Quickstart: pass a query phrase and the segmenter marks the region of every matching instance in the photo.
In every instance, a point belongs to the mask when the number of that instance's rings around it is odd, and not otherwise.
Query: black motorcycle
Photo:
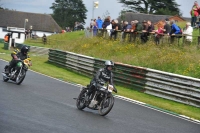
[[[103,116],[107,115],[111,110],[114,104],[114,98],[112,94],[113,90],[114,92],[114,88],[113,86],[108,84],[107,86],[102,86],[98,89],[96,89],[88,96],[87,94],[89,87],[84,87],[82,88],[80,93],[77,99],[76,100],[76,105],[79,110],[82,110],[87,107],[87,108],[95,110],[98,110],[100,115]],[[87,100],[90,99],[92,100]]]
[[[17,85],[20,85],[23,81],[26,75],[27,69],[28,71],[28,66],[30,66],[30,58],[28,58],[24,60],[19,60],[15,67],[11,69],[11,72],[9,77],[7,74],[4,73],[9,70],[8,69],[9,65],[6,65],[4,69],[6,71],[4,72],[2,72],[3,77],[3,81],[8,82],[6,81],[11,80],[15,82],[16,82]]]

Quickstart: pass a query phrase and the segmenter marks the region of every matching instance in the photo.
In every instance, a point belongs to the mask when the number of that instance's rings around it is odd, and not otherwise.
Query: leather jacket
[[[113,80],[113,73],[105,68],[100,68],[102,69],[99,69],[93,79],[91,80],[90,85],[93,85],[98,88],[98,86],[101,86],[108,82],[110,84],[114,86]],[[117,93],[117,89],[114,87],[114,91],[116,91]]]

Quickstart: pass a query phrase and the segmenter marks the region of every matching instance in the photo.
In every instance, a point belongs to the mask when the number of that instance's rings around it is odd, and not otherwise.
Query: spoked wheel
[[[17,86],[18,85],[20,85],[23,81],[26,75],[26,71],[22,69],[21,73],[19,73],[16,79]]]
[[[86,94],[87,91],[85,89],[83,90],[82,90],[77,99],[76,104],[76,105],[79,110],[83,110],[86,106],[85,104]]]
[[[111,95],[110,94],[107,98],[107,99],[102,100],[101,104],[100,102],[99,113],[102,117],[103,116],[107,115],[111,110],[114,104],[114,97]]]

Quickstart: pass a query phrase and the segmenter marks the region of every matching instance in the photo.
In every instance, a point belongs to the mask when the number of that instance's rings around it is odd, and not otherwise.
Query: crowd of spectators
[[[169,20],[167,17],[165,20],[164,25],[160,25],[154,28],[154,24],[149,20],[144,20],[141,22],[137,21],[139,20],[134,20],[130,22],[126,21],[121,21],[121,23],[119,23],[117,19],[112,19],[112,21],[110,16],[109,16],[104,19],[104,22],[99,16],[98,19],[91,19],[90,26],[90,31],[93,31],[93,36],[97,35],[99,29],[105,29],[102,31],[107,31],[107,32],[111,40],[112,38],[116,41],[118,34],[121,34],[121,39],[124,40],[126,39],[128,34],[129,40],[130,41],[131,41],[137,37],[139,37],[142,43],[146,43],[149,39],[149,36],[152,35],[154,36],[155,43],[158,44],[160,43],[160,39],[163,38],[168,38],[169,41],[173,43],[175,39],[175,38],[179,38],[184,37],[184,39],[188,42],[192,42],[192,38],[193,28],[197,28],[196,27],[200,28],[200,17],[198,22],[196,22],[200,12],[200,8],[197,2],[198,1],[195,1],[190,13],[191,15],[191,24],[190,22],[186,22],[186,26],[182,29],[176,24],[175,20]]]
[[[185,28],[181,29],[176,23],[175,20],[170,20],[167,18],[166,18],[163,26],[154,27],[153,23],[149,20],[140,22],[138,20],[134,20],[129,23],[128,21],[121,21],[121,23],[119,23],[117,19],[113,19],[112,21],[110,16],[107,16],[103,22],[99,16],[97,20],[96,19],[92,19],[90,25],[90,30],[93,30],[93,36],[96,36],[99,29],[101,29],[101,31],[105,31],[109,34],[110,38],[116,40],[119,33],[120,35],[121,33],[121,39],[124,40],[127,38],[127,34],[129,37],[129,41],[131,41],[137,37],[139,37],[142,43],[146,43],[149,39],[149,35],[153,35],[154,39],[156,44],[160,44],[160,39],[163,37],[168,38],[169,41],[173,43],[175,39],[176,38],[180,38],[184,35],[188,35],[186,36],[185,37],[186,41],[191,42],[192,42],[192,35],[193,29],[190,22],[187,22]]]

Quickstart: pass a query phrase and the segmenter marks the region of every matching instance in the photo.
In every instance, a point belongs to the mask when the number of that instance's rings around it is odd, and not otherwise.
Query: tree
[[[118,3],[123,3],[126,8],[127,8],[126,11],[138,12],[143,13],[153,14],[168,15],[180,15],[181,17],[180,9],[177,7],[181,6],[179,5],[174,1],[176,0],[117,0],[120,2]]]
[[[82,0],[55,0],[55,1],[50,8],[51,10],[52,8],[53,12],[52,16],[55,20],[62,28],[69,27],[74,27],[75,22],[77,22],[85,24],[85,19],[87,19],[86,14],[87,10]]]
[[[3,4],[1,4],[1,0],[0,1],[0,9],[5,9],[1,6],[3,6]]]

